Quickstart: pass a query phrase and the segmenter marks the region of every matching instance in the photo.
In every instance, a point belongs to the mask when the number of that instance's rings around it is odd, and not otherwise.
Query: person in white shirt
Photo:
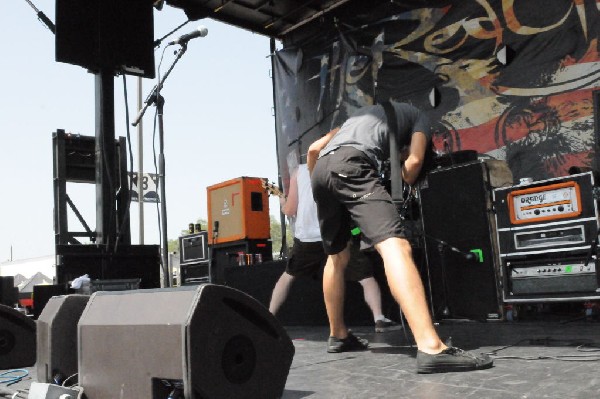
[[[274,287],[269,307],[270,312],[275,315],[286,300],[291,286],[297,276],[312,276],[317,277],[322,273],[327,257],[323,248],[317,214],[316,205],[313,199],[309,172],[306,164],[300,164],[291,175],[287,198],[281,198],[281,210],[286,216],[294,218],[294,243],[286,266],[286,270],[281,276]],[[384,316],[382,311],[381,292],[379,285],[373,275],[372,265],[369,259],[359,251],[357,246],[353,252],[353,259],[347,269],[349,280],[359,282],[363,288],[365,301],[373,314],[376,332],[383,332],[398,329],[399,325]]]

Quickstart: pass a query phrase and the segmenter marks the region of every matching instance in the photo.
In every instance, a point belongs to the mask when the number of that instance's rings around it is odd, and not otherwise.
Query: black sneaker
[[[417,356],[417,361],[418,373],[431,373],[458,372],[485,369],[492,367],[494,361],[487,355],[482,354],[476,355],[455,347],[449,347],[440,353],[433,355],[418,351]]]
[[[350,331],[345,339],[340,339],[336,337],[330,336],[328,341],[327,353],[336,353],[350,351],[355,351],[366,350],[368,347],[368,340],[354,336]]]
[[[381,333],[389,331],[393,331],[397,330],[402,329],[402,326],[392,321],[388,320],[377,320],[375,324],[375,332],[377,333]]]

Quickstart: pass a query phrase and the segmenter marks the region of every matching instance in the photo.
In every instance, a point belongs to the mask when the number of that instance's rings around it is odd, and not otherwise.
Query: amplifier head
[[[208,252],[208,231],[200,231],[200,232],[179,237],[180,251],[180,263],[207,261],[209,257]]]
[[[595,188],[594,176],[592,172],[587,172],[576,175],[572,175],[508,187],[494,188],[494,207],[496,211],[498,228],[518,227],[536,224],[544,224],[589,218],[597,216],[597,203],[594,192]]]
[[[570,181],[566,182],[516,190],[508,193],[508,208],[512,224],[520,224],[538,221],[550,221],[578,216],[582,214],[581,201],[581,194],[580,185],[575,181]]]

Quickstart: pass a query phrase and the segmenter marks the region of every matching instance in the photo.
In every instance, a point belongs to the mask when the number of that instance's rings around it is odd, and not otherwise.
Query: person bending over
[[[317,204],[321,235],[325,251],[328,255],[323,277],[324,296],[330,327],[328,347],[337,346],[343,351],[367,349],[368,343],[354,336],[348,331],[343,318],[344,290],[344,274],[350,255],[349,244],[351,223],[357,223],[363,235],[363,247],[374,246],[383,259],[385,274],[393,296],[400,306],[412,331],[417,347],[417,373],[431,373],[453,371],[466,371],[491,367],[493,362],[489,356],[470,353],[454,347],[447,347],[438,336],[428,309],[422,282],[412,256],[412,250],[404,226],[390,195],[379,178],[382,163],[390,157],[389,136],[391,132],[383,105],[370,105],[358,109],[342,126],[331,131],[310,145],[307,157],[307,163],[310,171],[314,198]],[[429,121],[421,111],[412,105],[391,101],[396,121],[395,135],[398,148],[408,147],[402,167],[402,178],[409,185],[414,184],[422,168],[426,148],[431,139]]]

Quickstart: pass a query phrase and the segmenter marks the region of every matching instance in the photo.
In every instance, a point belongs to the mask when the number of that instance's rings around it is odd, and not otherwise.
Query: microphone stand
[[[426,234],[424,234],[426,238],[430,239],[434,241],[438,244],[437,248],[440,259],[440,263],[442,276],[443,288],[443,305],[439,308],[443,307],[442,312],[442,318],[448,318],[452,315],[448,303],[448,289],[446,275],[446,263],[445,254],[447,250],[457,253],[461,255],[467,260],[471,260],[475,259],[475,254],[471,253],[466,253],[444,241]],[[435,317],[435,314],[432,315]]]
[[[135,127],[141,120],[149,106],[156,105],[157,111],[159,131],[159,188],[160,192],[159,196],[161,205],[160,209],[161,233],[161,260],[163,271],[163,281],[164,287],[171,287],[171,277],[168,262],[168,248],[167,225],[166,195],[165,174],[164,141],[164,124],[163,122],[164,98],[160,93],[164,83],[176,64],[187,50],[187,43],[182,43],[174,61],[162,78],[159,75],[159,80],[146,100],[144,106],[139,112],[132,125]],[[140,197],[140,201],[144,200]]]
[[[215,253],[215,249],[214,247],[218,238],[219,230],[219,221],[214,221],[214,224],[212,238],[212,244],[209,248],[209,258],[208,271],[209,277],[208,282],[213,283],[217,282],[217,278],[216,278],[214,269]],[[217,283],[221,283],[220,281]]]
[[[450,310],[448,304],[448,291],[446,277],[446,268],[445,253],[446,247],[444,242],[440,241],[437,247],[440,258],[440,262],[442,275],[443,287],[443,304],[442,317],[447,318],[451,315]]]
[[[187,50],[187,42],[181,44],[181,49],[177,52],[176,57],[172,64],[169,68],[165,73],[161,79],[159,76],[159,81],[148,96],[145,101],[145,105],[139,112],[132,124],[134,127],[138,125],[147,110],[148,107],[156,103],[159,96],[165,81],[177,63],[181,58]]]

